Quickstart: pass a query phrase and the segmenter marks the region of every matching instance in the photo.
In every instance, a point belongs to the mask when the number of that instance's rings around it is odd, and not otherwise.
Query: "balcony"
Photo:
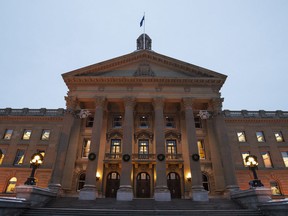
[[[105,155],[105,159],[103,160],[108,161],[121,161],[122,159],[122,153],[106,153]]]
[[[132,154],[132,160],[135,161],[155,161],[155,154]]]

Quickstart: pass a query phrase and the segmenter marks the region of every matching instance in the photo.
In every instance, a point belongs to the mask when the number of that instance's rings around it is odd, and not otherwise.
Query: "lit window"
[[[86,176],[85,173],[81,173],[83,174],[80,174],[78,180],[77,191],[79,191],[84,187],[85,181]]]
[[[120,115],[115,115],[113,118],[112,127],[115,128],[121,128],[122,126],[122,116]]]
[[[115,154],[115,156],[121,152],[121,140],[119,139],[112,139],[111,142],[111,147],[110,152],[111,154]]]
[[[246,142],[246,139],[245,132],[241,131],[242,132],[237,132],[238,141],[241,142]]]
[[[277,182],[276,181],[272,181],[271,183],[270,181],[270,184],[272,195],[282,195],[280,188]]]
[[[175,128],[175,121],[174,117],[168,116],[166,116],[165,119],[166,127],[169,128]]]
[[[242,155],[243,163],[245,167],[247,166],[245,161],[246,157],[250,155],[250,152],[243,152],[241,153]]]
[[[89,154],[90,150],[90,148],[91,140],[89,139],[84,139],[84,141],[82,151],[82,157],[87,158]]]
[[[167,152],[169,160],[170,159],[174,159],[177,153],[177,149],[176,140],[167,140],[166,142],[167,148]]]
[[[288,152],[281,152],[282,156],[285,166],[286,167],[288,167]]]
[[[6,189],[6,193],[14,193],[15,191],[16,184],[17,182],[17,178],[15,177],[13,177],[9,180],[8,185]]]
[[[194,118],[195,124],[195,128],[202,128],[201,118],[200,117],[196,117]]]
[[[259,132],[256,132],[257,141],[260,142],[265,142],[264,133],[261,131],[257,131]]]
[[[92,117],[87,117],[86,122],[86,127],[93,127],[94,118]]]
[[[29,140],[32,132],[32,130],[27,130],[25,129],[23,133],[22,140]]]
[[[0,165],[1,165],[4,159],[5,153],[6,153],[5,150],[1,149],[0,149]]]
[[[284,139],[281,131],[277,132],[274,133],[276,141],[279,142],[284,142]]]
[[[205,159],[205,154],[204,145],[202,140],[198,140],[197,142],[199,154],[200,155],[200,159]]]
[[[142,115],[141,117],[140,115],[139,122],[139,128],[149,128],[149,117],[146,115]]]
[[[273,167],[272,164],[269,152],[263,152],[261,153],[264,164],[266,168],[272,168]]]
[[[15,157],[13,165],[22,165],[23,163],[24,158],[25,150],[18,149]]]
[[[50,130],[42,130],[41,140],[49,140],[50,134]]]
[[[13,130],[11,129],[6,129],[5,133],[3,137],[4,140],[10,140],[12,136]]]
[[[139,140],[138,147],[138,155],[139,159],[145,159],[149,158],[149,144],[148,140]]]

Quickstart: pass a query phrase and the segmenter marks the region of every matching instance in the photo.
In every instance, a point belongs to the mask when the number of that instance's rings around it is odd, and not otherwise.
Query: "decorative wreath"
[[[130,155],[128,154],[124,154],[122,157],[123,161],[128,162],[130,159]]]
[[[96,159],[96,154],[94,153],[89,153],[88,158],[91,162],[92,161]]]
[[[159,154],[158,153],[157,158],[159,161],[163,161],[165,159],[165,155],[163,154]]]
[[[199,161],[200,157],[199,154],[194,154],[193,153],[192,158],[194,161]]]

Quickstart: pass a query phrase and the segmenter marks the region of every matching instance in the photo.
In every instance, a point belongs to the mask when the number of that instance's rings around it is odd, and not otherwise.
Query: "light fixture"
[[[96,181],[99,181],[100,179],[100,175],[98,171],[96,174]]]
[[[264,186],[261,181],[260,179],[259,181],[256,171],[257,167],[258,169],[258,164],[257,157],[253,155],[248,155],[245,159],[246,164],[251,170],[253,174],[253,178],[254,178],[253,180],[249,182],[249,185],[252,187],[260,187]]]
[[[189,172],[186,177],[187,181],[190,182],[191,182],[191,173]]]
[[[30,162],[30,167],[32,167],[32,170],[29,178],[27,178],[26,182],[23,184],[28,185],[36,185],[36,180],[34,176],[35,174],[36,169],[43,163],[43,159],[44,159],[42,154],[40,153],[36,153],[32,155]]]

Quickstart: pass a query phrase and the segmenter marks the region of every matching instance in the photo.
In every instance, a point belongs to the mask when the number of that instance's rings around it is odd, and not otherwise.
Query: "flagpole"
[[[143,47],[145,51],[145,26],[146,22],[145,18],[146,20],[145,15],[145,11],[144,14],[144,29],[143,40],[144,44]]]

